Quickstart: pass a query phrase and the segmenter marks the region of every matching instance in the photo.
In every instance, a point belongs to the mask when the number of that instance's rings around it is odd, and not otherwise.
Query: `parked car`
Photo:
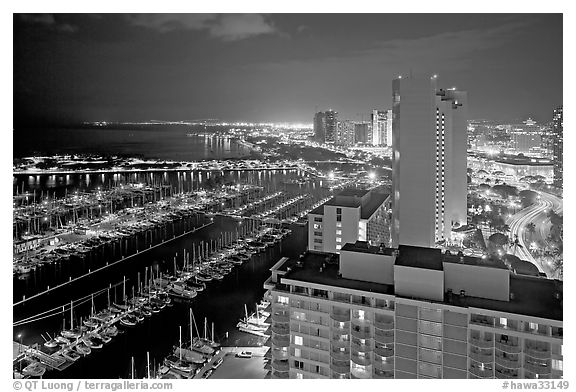
[[[252,352],[248,351],[243,351],[241,352],[236,354],[236,357],[243,358],[252,358]]]

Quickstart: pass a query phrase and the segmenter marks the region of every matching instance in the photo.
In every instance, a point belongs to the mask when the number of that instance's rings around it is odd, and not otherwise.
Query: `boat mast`
[[[182,360],[182,328],[183,327],[179,326],[179,358],[181,362]]]
[[[212,342],[215,342],[214,333],[214,322],[212,322],[212,331],[211,329],[212,334],[211,332],[212,338]]]
[[[204,331],[204,339],[207,340],[207,319],[205,316]]]
[[[149,351],[147,351],[147,374],[149,380],[151,378],[150,367]]]
[[[70,317],[71,319],[71,330],[73,330],[73,301],[71,301]]]
[[[189,316],[190,320],[190,329],[191,341],[190,350],[192,350],[193,346],[193,330],[192,313],[192,309],[190,308]]]
[[[131,360],[131,378],[134,379],[134,358],[132,355]]]

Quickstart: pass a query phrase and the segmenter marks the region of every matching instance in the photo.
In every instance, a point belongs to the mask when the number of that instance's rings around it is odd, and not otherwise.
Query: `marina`
[[[130,344],[140,336],[149,334],[156,324],[152,302],[160,295],[171,300],[162,311],[162,317],[181,321],[169,323],[174,327],[162,335],[175,336],[179,324],[186,330],[190,323],[182,322],[183,314],[192,309],[199,320],[206,319],[215,324],[205,331],[196,331],[194,343],[178,343],[176,339],[161,339],[162,343],[149,345],[144,356],[144,346],[135,351],[141,355],[134,355],[135,373],[144,376],[150,367],[152,377],[162,377],[160,369],[167,366],[165,359],[174,356],[197,360],[199,352],[189,349],[197,343],[210,341],[231,353],[234,347],[265,347],[268,336],[265,332],[255,334],[252,327],[237,329],[238,320],[248,319],[247,325],[252,326],[252,314],[241,312],[245,304],[256,304],[264,292],[261,284],[250,286],[251,298],[239,296],[237,307],[240,314],[235,317],[214,313],[213,301],[227,292],[239,283],[239,277],[259,273],[263,282],[266,271],[265,265],[272,265],[280,254],[286,252],[285,242],[291,243],[290,252],[301,249],[306,230],[293,222],[317,203],[324,190],[320,186],[317,193],[305,194],[300,184],[282,184],[282,177],[278,177],[276,191],[270,183],[265,187],[250,183],[241,188],[221,186],[213,190],[206,188],[187,192],[182,184],[179,192],[166,194],[143,204],[139,199],[126,198],[124,206],[115,207],[113,217],[86,225],[89,229],[80,235],[73,232],[85,219],[90,223],[90,213],[79,213],[76,223],[58,235],[62,243],[93,243],[94,248],[85,253],[84,258],[74,256],[51,263],[40,263],[28,273],[15,275],[14,328],[14,341],[23,340],[19,357],[14,359],[14,369],[18,377],[37,377],[41,371],[44,378],[60,377],[64,374],[86,373],[86,364],[98,361],[108,351],[118,352],[118,346]],[[231,355],[213,354],[202,358],[203,367],[194,366],[194,375],[169,366],[166,377],[195,378],[210,377],[212,372],[219,373],[209,365],[221,359],[228,361]],[[62,282],[54,284],[58,268],[71,264],[84,265],[75,276],[61,277]],[[134,230],[107,243],[97,244],[95,240],[119,231],[119,225]],[[64,324],[57,321],[72,308],[69,299],[81,297],[84,301],[74,302],[74,317]],[[45,246],[23,251],[17,263],[34,258]],[[144,219],[167,220],[157,227],[144,228]],[[130,376],[130,370],[108,375],[114,378]],[[17,297],[18,287],[24,285],[27,294]],[[123,355],[122,370],[133,361]],[[143,277],[153,270],[156,277],[152,280]],[[124,284],[117,283],[118,275],[127,277]],[[72,332],[72,321],[81,334],[77,336]],[[103,255],[117,255],[111,260],[103,261]],[[151,356],[152,365],[143,363],[146,356]],[[23,208],[31,208],[35,201],[30,202]],[[71,327],[62,331],[62,324]],[[118,184],[132,189],[132,185]],[[117,281],[113,286],[106,281]],[[121,290],[129,295],[117,294]]]

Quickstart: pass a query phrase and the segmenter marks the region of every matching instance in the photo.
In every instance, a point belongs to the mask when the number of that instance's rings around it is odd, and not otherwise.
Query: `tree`
[[[536,225],[532,222],[531,222],[525,226],[529,234],[529,236],[531,240],[533,235],[536,231]]]

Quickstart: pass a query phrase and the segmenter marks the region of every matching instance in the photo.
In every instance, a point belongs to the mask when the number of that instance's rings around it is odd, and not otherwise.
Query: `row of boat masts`
[[[127,328],[133,327],[172,304],[172,298],[179,300],[190,300],[206,287],[206,282],[223,279],[220,272],[239,264],[246,262],[254,254],[279,241],[291,232],[286,229],[272,229],[264,226],[253,238],[234,239],[231,233],[222,236],[219,241],[203,242],[197,247],[193,247],[191,253],[184,251],[182,270],[178,270],[177,255],[174,259],[174,275],[163,276],[156,264],[156,274],[151,267],[149,279],[147,267],[142,283],[138,272],[136,287],[132,286],[132,295],[129,299],[126,292],[126,278],[122,284],[122,302],[116,302],[116,286],[114,286],[114,301],[110,297],[111,287],[107,289],[107,308],[97,313],[94,304],[94,294],[90,297],[92,302],[90,318],[84,320],[80,319],[80,325],[74,326],[74,302],[70,302],[70,327],[66,329],[66,321],[63,319],[63,329],[55,337],[46,332],[44,347],[54,350],[48,356],[48,360],[35,350],[25,359],[31,362],[25,367],[24,376],[41,376],[48,366],[53,369],[63,367],[67,361],[72,363],[109,343],[119,332],[117,325]],[[203,337],[193,338],[192,328],[190,334],[191,338],[190,349],[183,346],[181,342],[172,355],[166,358],[158,371],[160,376],[167,378],[193,377],[210,358],[217,353],[219,346],[215,341],[213,324],[211,338],[208,339],[206,319]],[[14,326],[19,326],[52,316],[45,313],[21,321]],[[250,326],[253,318],[246,313],[245,323]],[[66,306],[62,306],[62,315],[66,312]],[[257,318],[265,315],[256,311]]]

